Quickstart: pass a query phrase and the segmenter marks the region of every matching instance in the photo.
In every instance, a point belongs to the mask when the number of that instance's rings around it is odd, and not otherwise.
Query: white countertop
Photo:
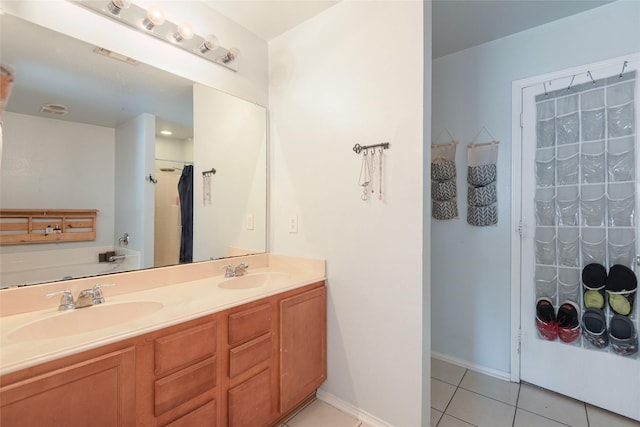
[[[101,305],[62,312],[57,311],[57,297],[49,301],[50,308],[0,317],[0,376],[5,374],[70,355],[188,321],[253,301],[320,281],[325,279],[324,261],[301,259],[300,265],[295,262],[296,258],[269,255],[269,265],[257,268],[249,268],[248,275],[270,272],[284,273],[287,277],[279,277],[277,281],[259,287],[247,289],[227,289],[217,286],[226,280],[222,274],[151,288],[124,293],[110,295],[111,288],[103,288],[106,302]],[[84,310],[99,310],[108,305],[124,304],[135,311],[136,302],[154,302],[163,305],[159,309],[135,319],[113,324],[77,334],[57,337],[54,328],[49,326],[47,320],[57,316],[81,315],[80,320],[85,321],[93,313]],[[43,329],[37,331],[37,335],[45,335],[36,339],[24,334],[16,337],[15,330],[38,321]],[[233,258],[234,266],[244,258]]]

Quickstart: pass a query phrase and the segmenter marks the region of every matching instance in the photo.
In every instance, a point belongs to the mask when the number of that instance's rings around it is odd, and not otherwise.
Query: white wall
[[[199,82],[262,105],[267,105],[267,43],[246,29],[205,5],[203,2],[190,0],[172,1],[168,0],[160,1],[135,0],[136,5],[146,7],[154,3],[159,3],[165,12],[166,17],[173,22],[189,21],[193,26],[195,32],[201,35],[212,33],[216,34],[222,46],[229,48],[234,46],[240,49],[239,71],[235,72],[177,48],[173,48],[165,42],[127,27],[68,1],[62,0],[2,0],[2,6],[5,11],[29,21],[139,60],[148,64],[194,81]]]
[[[98,209],[96,241],[87,242],[67,242],[62,245],[67,249],[94,246],[109,246],[113,244],[114,202],[114,129],[8,112],[3,113],[3,153],[0,171],[0,206],[7,208],[88,209]],[[50,244],[0,246],[0,253],[39,251],[51,249],[60,245],[54,243]]]
[[[126,233],[130,235],[129,245],[125,247],[140,252],[140,267],[145,268],[154,266],[154,185],[145,178],[154,173],[155,127],[155,116],[148,114],[142,114],[119,126],[116,130],[115,141],[115,178],[116,206],[113,244],[118,245],[118,239]]]
[[[618,1],[595,9],[473,48],[436,59],[433,63],[432,131],[434,137],[445,127],[460,141],[456,161],[458,168],[458,199],[460,218],[455,221],[431,221],[432,243],[432,351],[499,375],[510,373],[510,240],[514,227],[511,223],[511,81],[640,51],[640,1]],[[483,125],[501,142],[498,166],[498,187],[499,223],[497,227],[477,228],[466,224],[466,144],[471,141]]]
[[[429,353],[429,343],[422,343],[423,283],[423,79],[424,55],[430,58],[430,19],[423,46],[423,2],[343,1],[269,43],[269,79],[271,143],[271,251],[327,259],[328,291],[328,381],[322,386],[323,394],[398,427],[421,426],[422,395],[429,396],[429,390],[422,390],[422,347]],[[391,147],[385,153],[384,188],[385,200],[362,201],[358,178],[362,158],[351,150],[354,144],[374,144],[389,140]],[[293,235],[287,230],[290,216],[299,216],[299,232]],[[428,279],[423,292],[429,292]],[[424,415],[427,426],[428,410]]]

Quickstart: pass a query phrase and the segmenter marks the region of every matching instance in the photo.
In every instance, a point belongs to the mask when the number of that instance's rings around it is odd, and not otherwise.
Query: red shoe
[[[550,299],[546,297],[542,297],[537,300],[536,305],[536,326],[541,336],[546,339],[552,341],[556,339],[558,335],[558,327],[556,321],[555,311]]]
[[[581,330],[579,321],[580,315],[580,309],[576,303],[572,301],[564,301],[558,310],[557,319],[558,334],[560,339],[565,342],[568,343],[575,341],[580,336]]]

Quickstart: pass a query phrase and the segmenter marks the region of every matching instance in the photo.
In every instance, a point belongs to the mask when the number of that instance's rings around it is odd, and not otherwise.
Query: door
[[[611,344],[601,349],[595,347],[580,333],[573,342],[544,339],[536,327],[536,301],[548,297],[555,311],[566,301],[572,301],[579,310],[578,319],[583,330],[582,318],[585,308],[582,279],[582,268],[591,263],[601,264],[607,272],[613,264],[621,264],[638,273],[636,258],[638,251],[638,181],[640,165],[640,149],[637,132],[640,119],[638,55],[595,64],[514,83],[514,91],[519,88],[521,107],[521,140],[520,171],[514,157],[514,176],[522,175],[513,187],[520,189],[520,310],[520,379],[640,421],[640,360],[639,355],[625,356],[615,353]],[[602,312],[608,329],[614,314],[605,299]],[[639,313],[637,302],[628,316],[637,334]],[[570,333],[563,336],[568,341],[572,339]],[[623,78],[619,78],[625,62]]]

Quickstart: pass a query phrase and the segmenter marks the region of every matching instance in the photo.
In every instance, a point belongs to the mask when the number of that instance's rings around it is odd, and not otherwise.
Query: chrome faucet
[[[235,277],[235,273],[232,265],[230,264],[226,264],[222,266],[221,269],[225,269],[225,278],[228,278]]]
[[[58,309],[60,311],[64,311],[87,307],[104,303],[105,301],[101,288],[111,286],[115,286],[115,284],[99,284],[94,286],[95,288],[85,289],[80,292],[76,301],[74,302],[73,296],[71,290],[67,289],[68,290],[53,292],[45,296],[50,297],[61,294],[61,297]]]

